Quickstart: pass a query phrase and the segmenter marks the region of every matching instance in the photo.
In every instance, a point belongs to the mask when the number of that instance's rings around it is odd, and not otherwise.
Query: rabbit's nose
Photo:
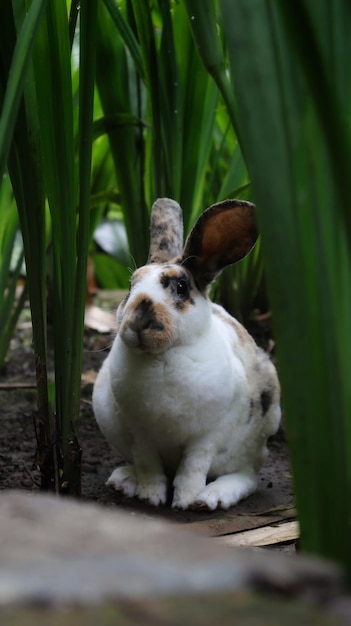
[[[166,308],[163,304],[155,302],[145,294],[141,294],[137,301],[131,302],[126,307],[122,322],[119,331],[120,336],[122,340],[128,347],[137,349],[145,352],[158,353],[169,347],[173,339],[173,330],[170,316]]]
[[[164,330],[164,325],[157,318],[155,311],[153,302],[147,298],[143,298],[138,304],[135,308],[134,311],[129,320],[129,327],[133,330],[138,333],[148,330],[160,331]]]

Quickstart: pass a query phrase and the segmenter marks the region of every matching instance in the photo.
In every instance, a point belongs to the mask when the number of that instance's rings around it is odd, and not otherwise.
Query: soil
[[[288,460],[286,441],[282,430],[269,442],[270,454],[268,462],[261,471],[257,492],[228,511],[210,512],[175,511],[166,506],[154,508],[134,499],[123,499],[104,484],[115,466],[114,452],[99,431],[93,416],[91,401],[92,383],[82,383],[80,441],[83,452],[82,483],[82,499],[96,502],[108,507],[120,507],[133,513],[156,517],[160,516],[179,523],[188,524],[202,533],[212,535],[229,533],[239,529],[261,525],[253,518],[283,511],[282,520],[292,516],[291,509],[293,502],[292,483]],[[31,323],[21,322],[11,343],[5,371],[0,375],[0,489],[39,490],[39,473],[33,466],[36,444],[34,422],[36,406],[35,372],[31,341]],[[84,378],[89,380],[93,371],[97,372],[106,356],[111,340],[109,335],[102,335],[89,330],[85,335],[83,365]]]

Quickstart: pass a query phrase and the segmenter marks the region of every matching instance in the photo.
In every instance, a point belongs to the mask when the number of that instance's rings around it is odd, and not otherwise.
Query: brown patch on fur
[[[173,336],[173,330],[171,317],[166,307],[159,303],[154,303],[146,293],[141,293],[135,300],[132,307],[126,312],[121,323],[120,330],[121,335],[127,336],[128,334],[133,333],[135,346],[146,351],[158,351],[168,347],[172,340]]]
[[[226,323],[235,330],[239,340],[242,345],[249,344],[253,344],[255,343],[253,339],[246,329],[245,329],[243,325],[224,311],[213,306],[213,313],[219,317],[222,321]]]
[[[168,276],[170,278],[176,278],[183,277],[184,272],[183,274],[180,270],[179,267],[175,267],[170,265],[165,265],[164,268],[164,274]]]
[[[142,267],[138,269],[134,272],[134,273],[131,280],[131,286],[133,287],[138,283],[149,273],[149,269],[146,267]]]
[[[154,309],[155,315],[157,319],[163,326],[164,331],[167,335],[169,337],[173,335],[173,330],[172,321],[167,308],[163,305],[159,303],[154,303]]]
[[[233,322],[239,339],[242,344],[248,344],[246,343],[255,344],[254,340],[248,332],[243,325],[233,318]]]

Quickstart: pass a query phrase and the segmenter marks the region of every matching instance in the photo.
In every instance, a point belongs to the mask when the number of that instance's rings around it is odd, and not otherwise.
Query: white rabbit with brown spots
[[[267,438],[277,431],[280,420],[280,391],[276,370],[267,355],[258,347],[242,325],[219,306],[210,301],[207,294],[210,283],[224,267],[244,257],[256,242],[257,234],[252,203],[230,200],[213,205],[202,214],[191,231],[183,248],[183,230],[181,209],[177,203],[167,198],[155,201],[151,217],[151,242],[148,263],[133,274],[129,293],[119,307],[117,313],[117,333],[110,352],[98,374],[93,393],[93,408],[100,428],[125,464],[116,468],[107,482],[127,497],[135,496],[156,506],[167,502],[168,487],[172,484],[172,506],[181,509],[204,507],[212,510],[218,507],[226,509],[256,490],[258,472],[267,455]]]

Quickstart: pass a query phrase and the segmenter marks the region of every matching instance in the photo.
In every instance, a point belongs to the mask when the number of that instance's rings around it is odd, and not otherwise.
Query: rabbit
[[[169,479],[173,481],[172,508],[228,509],[257,489],[257,474],[268,453],[266,439],[277,431],[280,421],[280,388],[275,367],[265,352],[259,348],[243,326],[220,306],[211,302],[208,296],[208,287],[222,269],[244,257],[255,244],[257,237],[253,203],[236,200],[227,200],[213,205],[200,215],[183,246],[182,212],[177,202],[163,197],[154,203],[151,215],[151,241],[148,263],[133,273],[129,292],[117,310],[117,331],[111,350],[98,374],[93,391],[93,409],[100,429],[125,463],[114,471],[106,483],[127,497],[136,497],[154,506],[167,503]]]

